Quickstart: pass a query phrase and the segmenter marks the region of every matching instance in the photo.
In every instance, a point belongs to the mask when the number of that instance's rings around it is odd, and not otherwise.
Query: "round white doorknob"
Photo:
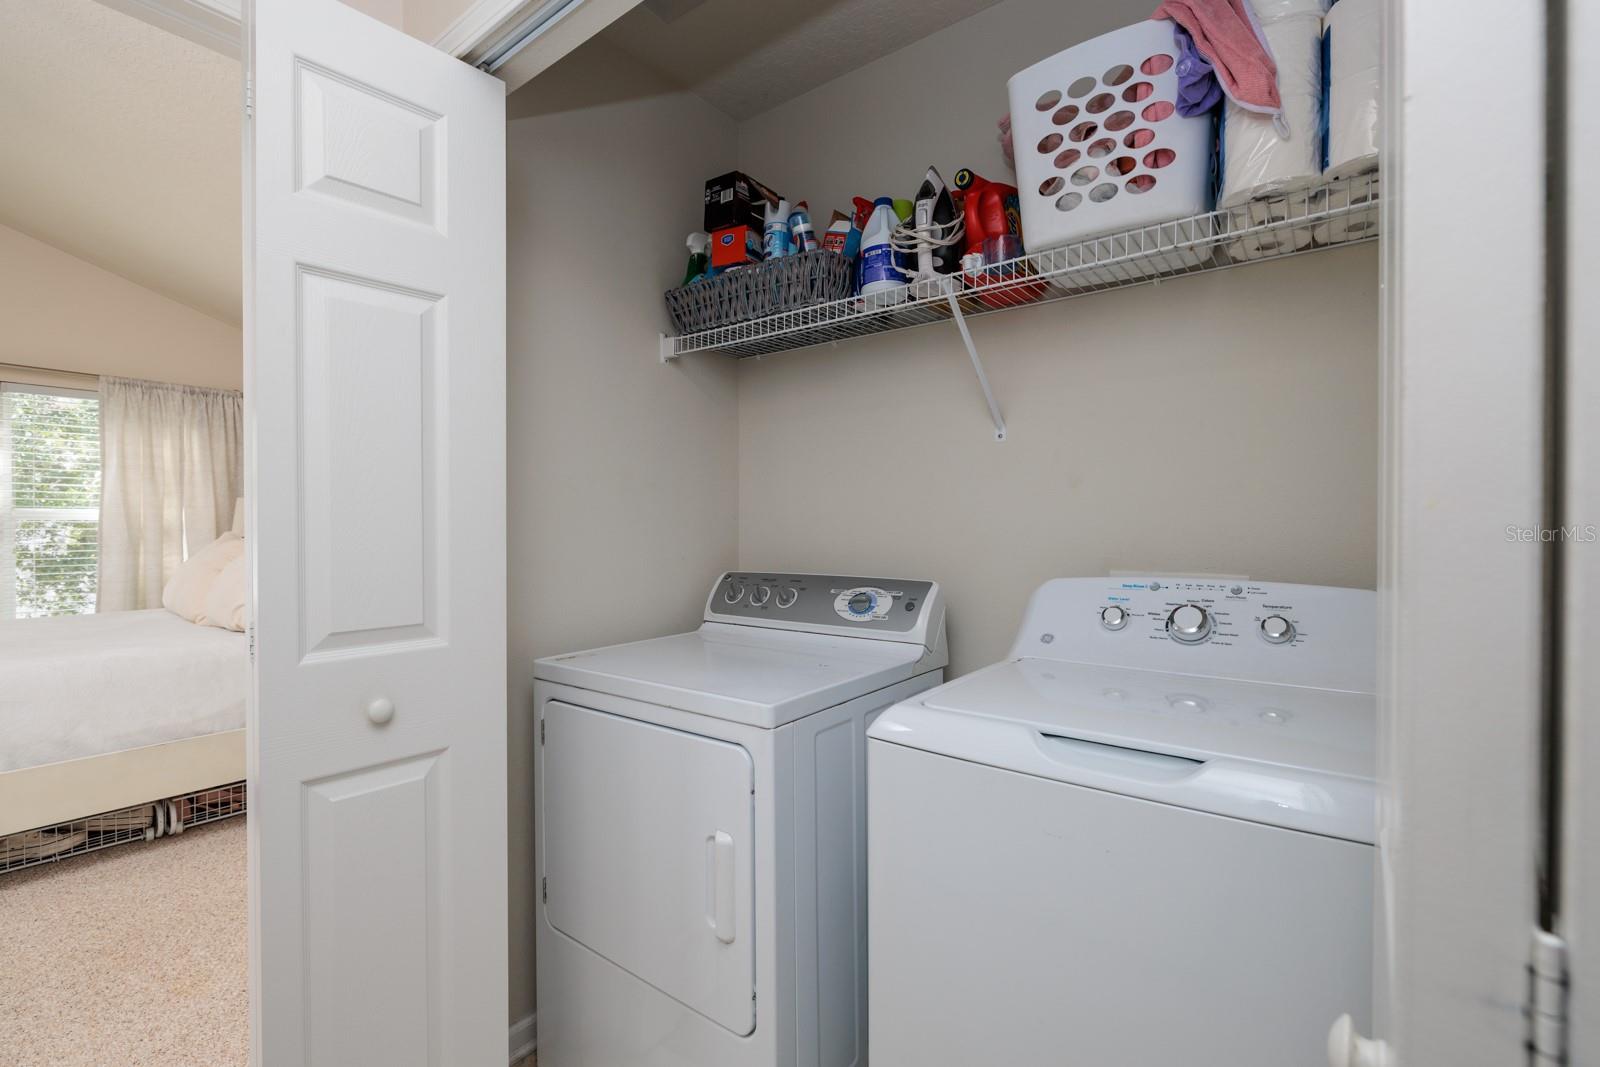
[[[1330,1067],[1392,1067],[1388,1047],[1384,1042],[1363,1037],[1355,1031],[1353,1020],[1348,1013],[1338,1019],[1330,1029],[1328,1040],[1328,1055]]]
[[[366,715],[374,725],[384,725],[391,721],[395,712],[395,707],[392,701],[385,697],[379,697],[370,701],[366,707]]]

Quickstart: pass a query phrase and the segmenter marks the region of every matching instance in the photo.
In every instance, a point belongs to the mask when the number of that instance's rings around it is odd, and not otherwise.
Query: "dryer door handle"
[[[708,921],[719,941],[725,944],[732,944],[736,938],[735,890],[736,852],[734,839],[728,833],[719,830],[707,837],[709,908]]]

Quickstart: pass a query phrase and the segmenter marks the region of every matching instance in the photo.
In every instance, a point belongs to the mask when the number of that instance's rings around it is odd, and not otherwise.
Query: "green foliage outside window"
[[[63,395],[9,389],[0,394],[0,448],[9,454],[9,490],[0,501],[0,526],[8,534],[14,567],[14,612],[17,618],[94,612],[97,580],[98,513],[101,477],[98,398],[91,396]]]

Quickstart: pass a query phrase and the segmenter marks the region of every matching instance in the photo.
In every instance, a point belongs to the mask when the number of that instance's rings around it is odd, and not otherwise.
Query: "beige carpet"
[[[248,1063],[245,819],[237,818],[154,842],[123,846],[0,878],[0,1061],[11,1067],[242,1067]]]

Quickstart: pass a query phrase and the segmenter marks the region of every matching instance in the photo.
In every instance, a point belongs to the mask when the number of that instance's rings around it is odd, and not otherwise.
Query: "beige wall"
[[[1111,569],[1223,572],[1268,579],[1372,587],[1375,583],[1377,434],[1376,259],[1373,248],[1362,246],[974,320],[971,328],[1008,422],[1008,441],[996,444],[979,389],[953,326],[937,326],[744,364],[740,382],[740,566],[932,577],[947,587],[953,671],[967,671],[1004,657],[1031,589],[1050,576],[1105,574]]]
[[[404,9],[404,29],[408,34],[430,43],[438,40],[454,21],[473,5],[473,0],[388,0]]]
[[[1372,245],[1164,283],[975,320],[972,329],[1009,424],[1010,440],[998,445],[955,327],[941,325],[740,364],[740,565],[933,577],[949,588],[952,669],[968,671],[1004,655],[1029,592],[1045,578],[1127,568],[1245,573],[1261,578],[1372,587],[1376,576],[1377,430],[1377,258]],[[1111,1],[1065,23],[1054,0],[1009,0],[741,125],[739,167],[793,199],[808,198],[819,221],[856,195],[910,195],[930,162],[948,178],[961,166],[1009,179],[994,135],[1008,76],[1028,64],[1147,12]]]
[[[242,331],[9,228],[0,227],[0,363],[93,374],[117,375],[205,386],[240,389],[242,381]]]
[[[511,1020],[533,1012],[532,669],[535,657],[694,628],[707,584],[717,572],[736,565],[737,420],[734,368],[724,360],[706,359],[663,365],[657,360],[663,289],[684,270],[684,236],[700,224],[699,191],[706,175],[733,167],[734,124],[693,96],[666,91],[601,44],[585,49],[581,61],[559,65],[511,99],[508,153],[509,264],[509,736],[512,969]]]
[[[672,92],[603,42],[594,42],[511,97],[509,156],[511,895],[513,1023],[533,1010],[530,667],[537,656],[692,628],[709,577],[731,565],[931,575],[950,589],[953,669],[964,672],[1003,655],[1029,591],[1047,576],[1139,568],[1248,572],[1260,577],[1371,586],[1376,568],[1377,282],[1374,248],[1344,250],[989,317],[972,326],[1011,426],[1011,440],[997,445],[954,327],[939,326],[737,364],[713,354],[658,364],[655,334],[666,326],[659,293],[683,270],[682,236],[699,225],[703,179],[737,165],[826,214],[855,193],[911,192],[927,164],[1008,175],[993,137],[1008,75],[1035,59],[1145,13],[1119,0],[1065,27],[1050,0],[1011,0],[738,127],[693,96]]]

